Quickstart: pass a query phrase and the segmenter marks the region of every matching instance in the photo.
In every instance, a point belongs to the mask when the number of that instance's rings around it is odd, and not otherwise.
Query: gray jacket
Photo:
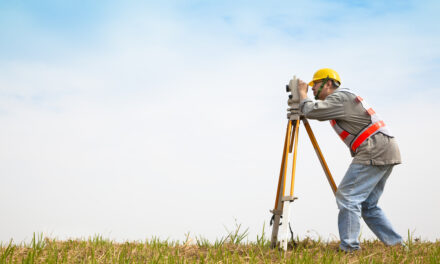
[[[300,101],[300,108],[305,117],[311,119],[316,119],[321,121],[330,120],[336,120],[339,126],[351,134],[356,135],[371,122],[371,118],[366,112],[362,105],[355,102],[355,95],[351,93],[343,92],[349,88],[337,88],[335,92],[328,96],[323,100],[312,101],[309,97]],[[394,137],[387,136],[381,133],[377,133],[365,140],[357,149],[355,153],[350,152],[353,158],[352,163],[377,165],[400,164],[401,160],[400,152],[398,146]]]

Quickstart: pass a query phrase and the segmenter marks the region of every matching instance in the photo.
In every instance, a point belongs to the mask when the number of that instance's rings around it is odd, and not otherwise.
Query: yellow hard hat
[[[308,85],[313,87],[315,81],[323,80],[323,79],[327,78],[338,81],[340,84],[341,82],[341,80],[338,73],[335,71],[329,68],[324,68],[315,72],[314,76],[313,74],[313,79],[312,81],[308,83]]]

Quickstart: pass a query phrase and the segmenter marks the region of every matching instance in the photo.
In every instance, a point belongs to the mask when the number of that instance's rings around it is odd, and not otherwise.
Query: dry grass
[[[7,245],[0,245],[0,263],[440,263],[440,241],[434,242],[424,242],[413,240],[408,240],[406,249],[399,246],[388,247],[377,241],[363,241],[362,250],[351,254],[338,252],[338,242],[324,242],[307,239],[298,242],[297,246],[285,253],[277,249],[271,249],[268,241],[257,237],[257,242],[246,242],[238,241],[231,232],[226,238],[212,243],[205,239],[201,238],[196,239],[195,243],[190,243],[189,239],[183,243],[164,241],[155,238],[142,242],[136,242],[116,243],[98,236],[85,240],[74,240],[60,241],[40,236],[34,237],[31,243],[16,245],[12,242]]]

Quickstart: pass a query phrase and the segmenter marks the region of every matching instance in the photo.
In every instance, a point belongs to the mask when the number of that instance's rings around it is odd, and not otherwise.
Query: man
[[[338,225],[341,243],[339,249],[348,252],[360,249],[358,237],[360,232],[360,217],[362,217],[368,226],[381,241],[387,245],[403,244],[402,237],[394,231],[390,223],[377,203],[383,191],[386,182],[394,166],[401,163],[400,153],[396,142],[387,126],[364,100],[348,88],[339,88],[341,81],[337,72],[331,69],[326,68],[318,70],[314,75],[313,79],[309,84],[299,80],[300,108],[306,118],[322,121],[330,120],[331,125],[350,150],[353,160],[340,184],[336,193],[336,199],[339,210],[338,219]],[[312,87],[316,101],[312,101],[307,96],[308,85]]]

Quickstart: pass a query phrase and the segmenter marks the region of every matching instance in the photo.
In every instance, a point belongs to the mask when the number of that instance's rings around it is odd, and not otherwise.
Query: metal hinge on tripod
[[[275,216],[277,215],[273,214],[270,220],[270,226],[272,226],[274,221],[275,221]],[[280,222],[279,224],[281,227],[282,223],[282,222]],[[281,220],[282,219],[282,215],[280,215]]]
[[[298,197],[290,196],[284,196],[283,198],[282,196],[282,201],[289,201],[293,202],[294,200],[298,199]]]

